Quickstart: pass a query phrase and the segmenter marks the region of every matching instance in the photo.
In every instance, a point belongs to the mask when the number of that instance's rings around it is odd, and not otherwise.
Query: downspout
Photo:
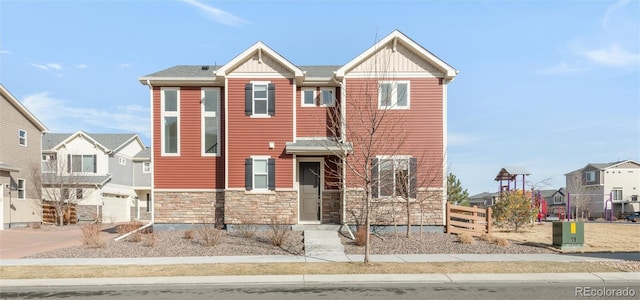
[[[347,223],[346,218],[346,169],[344,161],[347,155],[347,150],[343,148],[343,163],[341,173],[341,187],[342,191],[341,195],[342,201],[342,209],[341,224],[347,231],[351,239],[356,240],[350,228]],[[346,108],[346,94],[344,82],[336,80],[335,76],[331,79],[340,86],[340,93],[341,97],[340,102],[340,135],[337,141],[344,144],[346,136],[346,118],[345,114]]]
[[[148,223],[137,229],[120,236],[114,239],[114,241],[118,241],[127,237],[137,232],[142,231],[154,225],[155,217],[155,210],[154,203],[155,199],[154,184],[154,168],[153,159],[154,155],[153,146],[154,138],[153,127],[154,129],[153,122],[154,118],[153,117],[153,87],[150,80],[146,80],[150,90],[150,119],[152,120],[151,133],[151,143],[150,148],[152,149],[150,152],[150,160],[151,158],[150,167],[151,175],[150,183],[151,189],[150,191],[151,197],[149,205],[151,206],[150,210],[151,214],[151,219]]]

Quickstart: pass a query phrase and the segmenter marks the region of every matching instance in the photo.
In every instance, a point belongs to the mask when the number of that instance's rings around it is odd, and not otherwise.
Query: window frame
[[[20,129],[18,129],[18,133],[19,141],[18,141],[20,146],[27,147],[28,138],[28,134],[26,130]]]
[[[181,98],[181,91],[179,87],[162,87],[160,91],[161,97],[160,110],[161,134],[160,138],[161,140],[161,156],[180,156],[180,119],[181,104],[180,106]],[[176,133],[176,152],[166,152],[166,145],[167,141],[165,135],[166,131],[165,118],[174,116],[176,119],[176,124],[177,128]],[[165,91],[176,91],[176,111],[165,111]]]
[[[17,199],[21,200],[25,200],[26,198],[26,181],[25,179],[17,178],[16,181],[16,187],[17,195]]]
[[[554,198],[554,202],[553,200],[554,204],[556,204],[563,203],[563,199],[561,198],[564,198],[560,195],[555,195]]]
[[[68,154],[69,160],[67,163],[70,165],[68,169],[68,173],[76,174],[81,173],[97,173],[97,155],[91,154]],[[86,170],[84,160],[86,157],[90,157],[92,159],[92,163],[90,167],[90,169]],[[80,171],[76,171],[75,168],[74,160],[74,156],[79,157],[80,165]]]
[[[301,107],[314,107],[318,106],[316,104],[317,90],[314,86],[313,88],[307,87],[303,87],[301,90]],[[313,102],[314,103],[310,104],[305,103],[305,92],[312,92],[312,98]]]
[[[252,161],[252,191],[256,191],[260,192],[269,191],[269,159],[272,157],[266,156],[253,156],[251,157]],[[266,172],[264,173],[256,174],[256,161],[264,161],[265,163]],[[265,176],[266,180],[265,181],[266,185],[264,188],[260,187],[256,187],[256,175],[258,175]]]
[[[398,194],[396,172],[396,167],[400,165],[400,161],[404,161],[403,165],[406,165],[407,175],[407,187],[408,185],[407,193],[411,195],[411,178],[413,175],[409,172],[412,172],[411,167],[411,160],[413,157],[409,155],[393,155],[391,156],[377,156],[377,166],[376,164],[377,171],[375,180],[377,181],[376,187],[377,189],[377,194],[379,198],[390,198],[399,197],[403,196]],[[383,183],[382,170],[383,161],[388,161],[391,160],[392,170],[392,185],[390,190],[392,191],[392,195],[383,195],[383,192],[385,189],[386,184],[381,184]]]
[[[621,187],[613,187],[611,191],[612,195],[611,197],[612,201],[623,201],[624,197],[623,192],[623,188]],[[619,198],[617,197],[618,195],[619,197]]]
[[[221,152],[220,141],[221,141],[220,134],[220,113],[221,92],[220,88],[201,88],[201,156],[220,156]],[[206,141],[206,133],[205,118],[209,118],[214,116],[216,124],[216,151],[212,153],[206,152],[207,148],[205,141]],[[206,111],[205,108],[205,95],[207,91],[213,91],[217,93],[217,104],[214,112]]]
[[[385,80],[379,82],[378,93],[378,108],[388,110],[403,110],[410,109],[410,97],[411,91],[410,84],[410,80]],[[397,92],[399,84],[406,84],[406,106],[398,106],[397,101],[398,103],[398,98]],[[383,88],[381,87],[386,84],[391,84],[391,96],[389,100],[391,104],[387,105],[383,105],[382,100],[383,100],[382,93]]]
[[[320,87],[320,90],[318,94],[319,102],[319,106],[324,107],[335,107],[336,103],[336,89],[333,87]],[[323,92],[328,92],[326,91],[331,92],[332,97],[331,102],[330,104],[325,104],[324,101],[323,96]]]
[[[151,162],[145,161],[146,162],[142,162],[142,173],[151,173]]]
[[[118,161],[120,165],[125,166],[126,166],[126,158],[122,157],[118,157]]]
[[[58,168],[57,153],[44,153],[40,156],[42,156],[41,165],[41,172],[44,173],[57,173]],[[44,166],[49,166],[53,168],[52,170],[49,169]]]
[[[269,113],[269,85],[272,82],[264,81],[251,81],[252,87],[251,93],[252,99],[252,112],[251,117],[266,118],[271,116]],[[262,98],[256,99],[255,95],[256,91],[256,86],[265,86],[265,96],[263,100]],[[265,113],[256,113],[256,100],[265,102]]]
[[[588,171],[586,172],[585,173],[585,182],[587,183],[591,183],[596,181],[596,171]]]

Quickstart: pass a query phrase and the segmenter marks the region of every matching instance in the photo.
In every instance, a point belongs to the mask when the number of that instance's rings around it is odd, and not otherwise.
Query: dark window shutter
[[[268,83],[268,115],[273,116],[275,115],[275,84],[270,83],[269,85]]]
[[[378,172],[378,160],[379,159],[376,158],[372,159],[372,168],[371,173],[372,179],[371,177],[372,183],[372,198],[378,198],[379,183]]]
[[[70,154],[68,154],[67,157],[67,167],[68,173],[71,173],[72,172],[72,168],[71,161],[72,159]]]
[[[252,164],[253,160],[251,158],[247,158],[245,161],[245,189],[248,190],[252,190],[253,184],[253,177]]]
[[[268,189],[274,191],[275,191],[276,184],[275,181],[275,159],[273,158],[269,158],[268,161]]]
[[[410,158],[409,171],[409,198],[417,198],[417,158]]]
[[[93,157],[93,173],[97,173],[97,155],[94,154]]]
[[[253,94],[252,89],[253,85],[251,83],[247,83],[245,86],[245,115],[248,116],[252,115],[252,110]]]

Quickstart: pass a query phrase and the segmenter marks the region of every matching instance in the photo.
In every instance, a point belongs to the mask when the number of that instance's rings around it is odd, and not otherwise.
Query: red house
[[[361,216],[363,195],[368,191],[372,198],[372,223],[405,225],[409,214],[414,224],[443,226],[446,183],[446,119],[447,85],[457,74],[456,70],[399,31],[394,31],[344,66],[297,66],[259,41],[223,66],[176,66],[139,78],[150,90],[152,114],[152,197],[155,224],[189,224],[207,222],[229,225],[246,224],[356,224]]]

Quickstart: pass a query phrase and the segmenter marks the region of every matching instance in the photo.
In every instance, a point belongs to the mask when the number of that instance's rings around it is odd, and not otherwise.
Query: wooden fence
[[[57,224],[58,220],[55,208],[53,204],[49,202],[44,202],[43,205],[42,223],[50,223]],[[63,220],[64,218],[64,224],[76,224],[78,219],[77,214],[76,205],[71,205],[64,213]]]
[[[492,228],[491,217],[491,208],[484,209],[473,207],[458,206],[447,203],[446,206],[446,214],[447,218],[446,223],[446,232],[450,234],[454,234],[467,233],[473,236],[479,236],[491,233]]]

